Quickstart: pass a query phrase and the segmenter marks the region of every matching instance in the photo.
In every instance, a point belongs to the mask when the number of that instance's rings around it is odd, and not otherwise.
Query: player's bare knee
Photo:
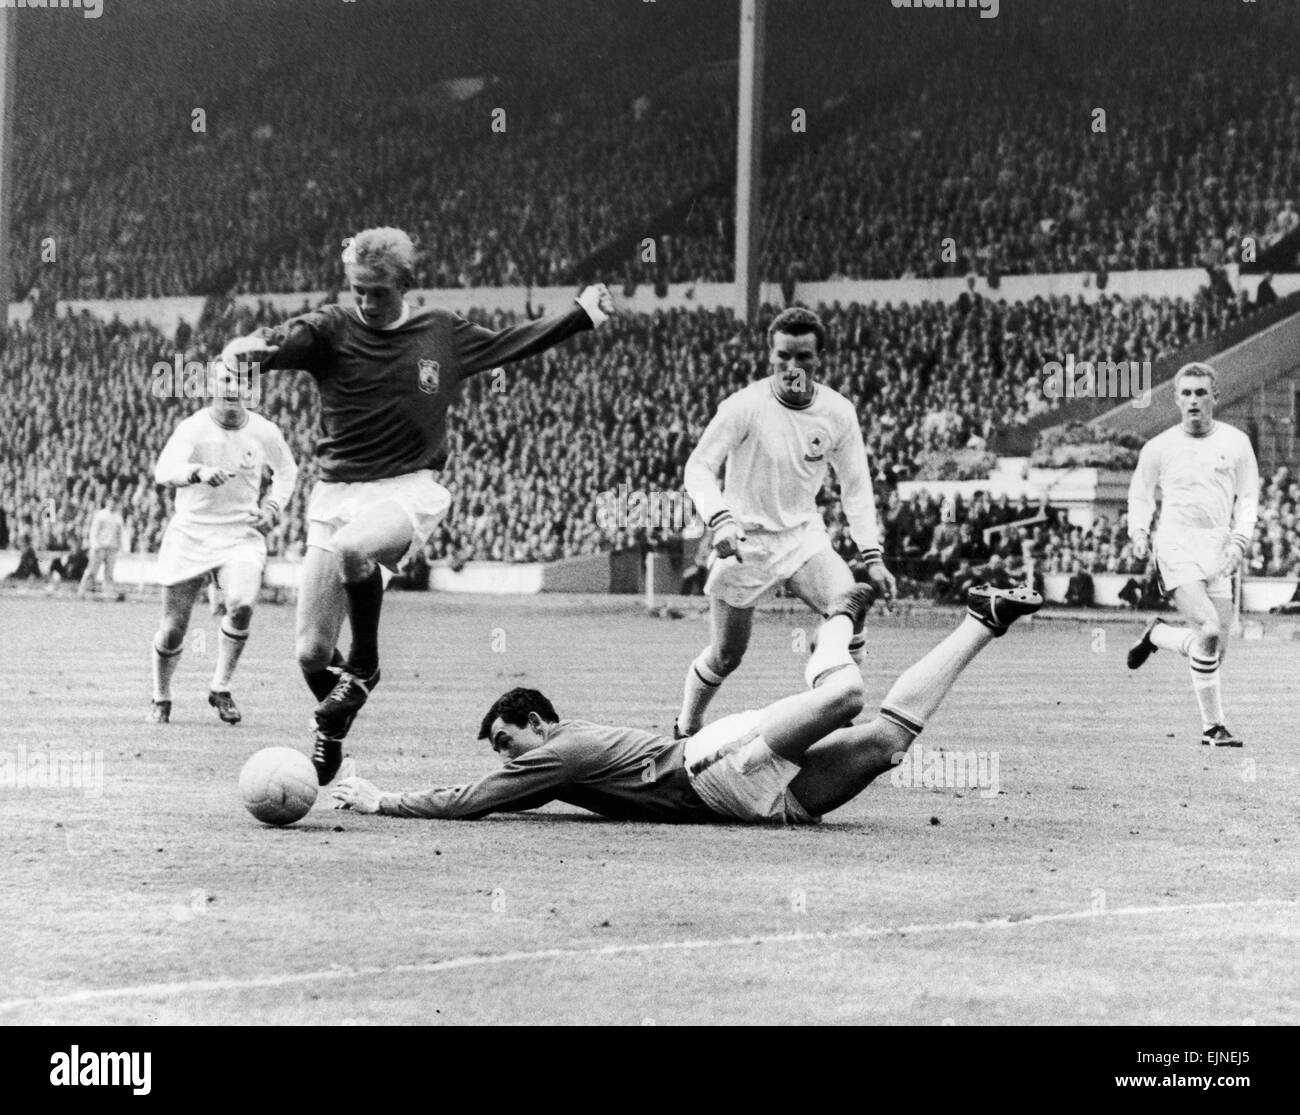
[[[855,683],[851,683],[836,693],[833,702],[833,717],[838,722],[844,722],[854,719],[863,709],[865,702],[865,690],[860,680]]]
[[[707,659],[708,665],[718,676],[725,677],[734,672],[740,665],[743,659],[746,648],[722,648],[712,647],[709,652]]]
[[[227,609],[227,616],[230,622],[230,626],[236,629],[242,630],[249,627],[254,606],[248,602],[233,601],[228,600],[226,605]]]
[[[346,539],[341,542],[335,541],[335,550],[342,578],[346,582],[355,582],[369,576],[376,564],[372,555],[359,539]]]
[[[334,649],[333,645],[328,645],[323,642],[313,639],[300,639],[296,646],[296,656],[300,668],[305,671],[312,672],[324,669],[330,664]]]
[[[169,617],[163,620],[156,637],[156,642],[159,647],[167,651],[173,651],[179,649],[182,645],[187,628],[187,624],[179,619]]]
[[[826,691],[826,696],[830,704],[831,715],[838,721],[851,720],[859,714],[864,706],[866,696],[865,685],[859,669],[846,667],[829,675],[818,688]]]

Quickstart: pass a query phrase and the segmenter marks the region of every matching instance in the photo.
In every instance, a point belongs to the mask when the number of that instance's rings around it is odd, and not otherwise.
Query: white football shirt
[[[157,483],[177,485],[175,525],[205,527],[253,523],[258,516],[258,500],[264,468],[270,467],[274,475],[268,499],[284,511],[297,483],[298,467],[278,428],[271,421],[251,411],[245,412],[247,421],[237,429],[222,426],[210,408],[205,408],[180,422],[161,452],[154,472]],[[219,487],[189,483],[189,477],[198,466],[222,467],[234,475]]]
[[[1208,435],[1195,438],[1176,425],[1151,439],[1142,449],[1130,485],[1128,511],[1130,530],[1149,529],[1156,506],[1156,488],[1160,489],[1161,503],[1159,532],[1228,531],[1246,548],[1252,539],[1257,515],[1259,482],[1257,462],[1248,437],[1240,429],[1217,419]]]
[[[729,512],[745,531],[782,532],[814,521],[823,522],[815,500],[832,466],[839,481],[842,505],[854,540],[863,554],[880,549],[879,530],[867,456],[856,410],[847,398],[823,384],[818,384],[807,407],[795,408],[778,399],[771,376],[740,390],[722,401],[685,467],[685,486],[701,517],[711,525],[720,513]],[[724,489],[717,480],[724,464],[726,471]]]

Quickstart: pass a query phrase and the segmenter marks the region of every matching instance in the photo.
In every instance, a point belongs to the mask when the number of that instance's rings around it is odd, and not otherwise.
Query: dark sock
[[[337,674],[329,667],[311,671],[303,669],[303,676],[316,699],[321,702],[330,692],[338,679]],[[335,667],[341,666],[345,663],[342,656],[336,647],[332,654],[330,666]]]
[[[383,583],[380,571],[377,565],[370,575],[361,581],[344,584],[348,602],[348,611],[352,636],[352,642],[347,661],[347,671],[361,678],[369,678],[378,669],[378,630],[383,597]]]

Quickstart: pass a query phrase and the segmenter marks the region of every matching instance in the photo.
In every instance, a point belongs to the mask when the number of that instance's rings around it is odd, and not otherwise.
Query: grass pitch
[[[401,821],[316,809],[297,825],[280,831],[257,824],[237,801],[237,771],[254,749],[285,742],[309,750],[311,700],[292,662],[292,608],[262,606],[235,686],[245,723],[224,727],[204,700],[216,646],[214,623],[198,609],[177,677],[172,725],[147,725],[149,645],[158,606],[0,597],[0,758],[15,764],[54,751],[93,753],[84,770],[102,770],[103,788],[0,785],[1,929],[12,962],[0,969],[0,1023],[953,1023],[1295,1023],[1300,1015],[1293,961],[1300,938],[1300,761],[1293,729],[1300,643],[1278,636],[1233,644],[1224,677],[1229,724],[1248,741],[1243,752],[1203,749],[1185,664],[1163,651],[1135,675],[1122,662],[1138,624],[1033,621],[993,644],[969,670],[921,738],[922,746],[996,756],[997,788],[878,784],[815,830],[604,822],[565,807],[474,822]],[[530,600],[391,595],[383,619],[384,680],[348,741],[362,773],[387,789],[420,788],[477,778],[497,761],[474,734],[490,700],[516,683],[541,687],[564,714],[669,730],[686,666],[708,639],[705,617],[691,601],[682,620],[651,619],[631,601],[558,598]],[[797,687],[810,615],[784,609],[760,616],[749,657],[715,702],[712,716],[761,705]],[[873,701],[956,620],[953,614],[873,623],[868,680]]]

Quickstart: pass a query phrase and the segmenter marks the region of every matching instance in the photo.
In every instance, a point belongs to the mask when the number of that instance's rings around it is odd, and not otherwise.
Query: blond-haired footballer
[[[1243,741],[1226,727],[1221,694],[1220,669],[1226,650],[1225,636],[1231,612],[1231,577],[1240,567],[1253,535],[1257,515],[1259,479],[1255,454],[1245,433],[1213,416],[1219,393],[1216,371],[1206,363],[1193,362],[1178,370],[1174,379],[1175,396],[1182,420],[1144,445],[1130,485],[1128,515],[1135,556],[1140,560],[1153,552],[1163,589],[1171,595],[1184,624],[1174,625],[1156,617],[1127,653],[1128,668],[1137,669],[1158,649],[1168,649],[1188,658],[1192,684],[1202,718],[1202,745],[1241,747]],[[1161,493],[1160,520],[1153,539],[1150,532],[1158,487]]]
[[[223,354],[229,363],[251,362],[264,371],[303,369],[315,379],[320,394],[322,433],[315,447],[321,475],[309,498],[307,550],[302,567],[297,610],[297,659],[306,682],[317,700],[314,763],[321,786],[335,779],[342,761],[343,738],[380,677],[378,630],[384,590],[380,565],[393,569],[425,543],[450,506],[452,496],[434,477],[447,458],[447,410],[459,399],[463,382],[471,375],[531,356],[605,321],[615,307],[604,285],[588,286],[567,313],[494,332],[450,311],[409,305],[404,294],[415,285],[415,245],[403,230],[383,227],[364,230],[347,244],[342,263],[356,306],[329,305],[228,344]],[[335,648],[346,615],[353,638],[346,661]]]
[[[771,589],[784,584],[819,615],[855,583],[851,570],[832,545],[816,500],[831,466],[839,482],[842,506],[872,585],[888,599],[896,585],[883,560],[873,490],[863,436],[853,403],[815,378],[825,354],[827,332],[819,316],[803,307],[792,307],[775,316],[768,329],[770,375],[724,399],[685,466],[685,486],[699,514],[713,532],[714,559],[704,590],[710,598],[711,642],[688,667],[681,706],[674,730],[681,737],[698,731],[708,706],[727,676],[739,667],[750,642],[754,607]],[[851,637],[850,652],[860,666],[866,638],[860,627]]]

